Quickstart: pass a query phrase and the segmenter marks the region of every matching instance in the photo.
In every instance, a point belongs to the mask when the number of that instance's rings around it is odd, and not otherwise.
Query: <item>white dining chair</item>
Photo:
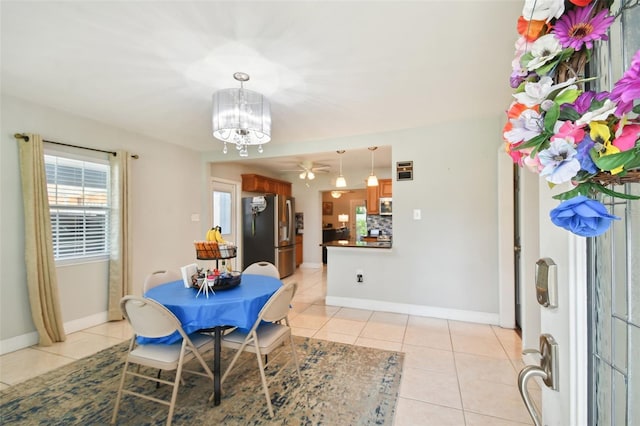
[[[213,382],[213,374],[202,357],[201,352],[205,350],[210,343],[213,349],[213,340],[210,336],[198,334],[187,335],[175,315],[164,306],[154,300],[133,296],[126,296],[121,299],[120,305],[123,315],[130,324],[134,332],[125,361],[124,367],[117,395],[111,423],[116,423],[122,395],[126,394],[157,402],[169,406],[169,411],[166,424],[171,426],[178,391],[182,378],[182,371],[207,377]],[[125,389],[125,383],[127,375],[173,386],[172,396],[169,401],[161,399],[129,389]],[[128,368],[132,364],[171,371],[176,370],[174,381],[161,379],[141,373],[139,369],[135,370]],[[165,344],[153,343],[141,344],[137,343],[137,337],[156,338],[168,336],[178,331],[181,336],[181,340],[172,344]],[[205,372],[183,369],[184,364],[196,357]]]
[[[262,355],[268,355],[277,348],[282,347],[287,340],[291,348],[291,359],[282,365],[276,374],[272,376],[271,380],[278,376],[293,359],[300,381],[302,379],[294,342],[288,318],[291,300],[297,287],[297,283],[289,283],[282,286],[277,292],[272,295],[260,312],[257,320],[248,332],[237,329],[226,335],[222,336],[222,347],[236,349],[236,353],[221,379],[221,384],[225,381],[243,351],[252,352],[256,354],[257,361],[269,412],[272,417],[274,416],[268,385],[264,369],[274,361],[281,353],[277,353],[275,357],[270,357],[270,362],[263,362]]]
[[[244,269],[243,273],[248,274],[270,276],[280,280],[280,275],[278,270],[275,265],[269,262],[264,261],[260,261],[252,264],[248,266]]]
[[[148,275],[145,279],[143,286],[143,294],[152,288],[162,284],[179,280],[183,280],[182,279],[181,275],[177,272],[169,270],[158,270]]]

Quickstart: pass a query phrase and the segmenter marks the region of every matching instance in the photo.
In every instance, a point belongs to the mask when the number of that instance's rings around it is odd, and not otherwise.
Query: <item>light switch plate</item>
[[[413,219],[416,220],[421,220],[421,210],[419,209],[414,209],[413,212]]]
[[[194,222],[199,222],[200,220],[200,215],[196,213],[192,213],[194,214],[191,214],[191,221]]]

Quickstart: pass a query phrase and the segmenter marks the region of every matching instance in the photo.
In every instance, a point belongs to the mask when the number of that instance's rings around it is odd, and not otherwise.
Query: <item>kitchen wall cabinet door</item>
[[[367,210],[367,214],[379,214],[379,201],[378,186],[373,187],[367,187],[367,202],[366,206]]]
[[[379,179],[379,197],[392,197],[392,179]]]
[[[290,182],[283,181],[267,177],[254,174],[242,174],[242,191],[270,194],[274,194],[287,196],[291,196],[292,192],[292,187]]]

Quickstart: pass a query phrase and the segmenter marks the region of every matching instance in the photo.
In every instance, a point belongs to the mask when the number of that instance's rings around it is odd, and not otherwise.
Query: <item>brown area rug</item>
[[[307,338],[295,337],[303,380],[301,384],[292,363],[269,384],[275,417],[270,419],[264,398],[255,355],[250,353],[243,354],[224,384],[221,404],[216,407],[208,401],[213,385],[208,379],[188,373],[184,375],[185,384],[181,385],[173,421],[177,425],[392,425],[397,399],[404,357],[402,353],[386,351]],[[38,377],[16,385],[0,393],[0,425],[109,425],[128,343],[128,341]],[[149,401],[124,395],[117,423],[123,425],[153,425],[166,423],[168,407]],[[162,385],[157,390],[152,382],[139,381],[140,390],[166,400],[170,394],[170,386]],[[221,361],[223,372],[234,353],[224,348]],[[212,351],[204,354],[208,364],[212,366]],[[279,357],[285,363],[288,354]],[[163,372],[164,377],[169,377],[172,372]],[[290,350],[285,346],[282,352]]]

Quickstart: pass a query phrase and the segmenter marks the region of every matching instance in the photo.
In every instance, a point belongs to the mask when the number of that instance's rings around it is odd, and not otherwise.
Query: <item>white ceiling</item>
[[[522,0],[482,1],[285,1],[281,2],[153,1],[1,1],[1,88],[7,94],[203,152],[222,149],[211,133],[211,94],[219,89],[238,86],[232,76],[235,71],[247,72],[252,78],[244,87],[265,94],[272,104],[272,144],[288,144],[424,126],[481,115],[496,117],[508,106],[508,79],[516,34],[515,23],[522,6]],[[338,155],[321,154],[281,160],[274,168],[308,159],[336,166]],[[381,150],[376,158],[377,165],[391,161]]]

